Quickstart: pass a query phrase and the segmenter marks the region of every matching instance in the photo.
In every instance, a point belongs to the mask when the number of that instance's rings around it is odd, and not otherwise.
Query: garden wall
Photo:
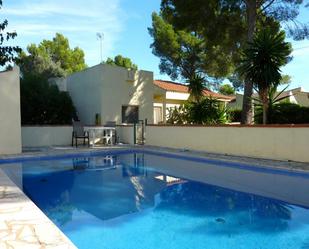
[[[19,68],[14,66],[13,70],[2,72],[0,72],[0,154],[16,154],[21,152],[21,128],[20,105],[20,91]]]
[[[116,129],[118,138],[119,138],[119,142],[126,144],[134,144],[134,130],[133,125],[118,125]]]
[[[281,160],[290,160],[304,162],[309,162],[309,125],[297,126],[290,126],[286,125],[276,126],[215,126],[179,126],[157,125],[148,125],[146,129],[146,144],[149,145],[185,149],[204,151],[216,153],[262,158]]]
[[[71,144],[71,140],[72,134],[73,129],[72,126],[23,126],[22,129],[22,146],[25,147],[29,147],[52,146],[67,146]]]
[[[71,144],[72,133],[73,129],[72,126],[22,126],[22,147],[39,147],[60,146],[70,146]],[[134,144],[134,140],[133,127],[132,125],[120,125],[116,127],[117,135],[121,143],[130,144]]]

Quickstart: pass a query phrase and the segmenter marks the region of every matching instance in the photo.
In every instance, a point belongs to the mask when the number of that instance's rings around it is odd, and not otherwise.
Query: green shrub
[[[72,124],[72,118],[76,118],[76,112],[71,99],[67,92],[60,92],[57,86],[49,84],[44,78],[37,76],[32,75],[28,75],[21,80],[21,121],[23,125],[47,125],[55,124],[59,125],[64,124]]]
[[[187,122],[187,111],[183,105],[182,105],[178,107],[168,108],[167,123],[170,124],[186,124]]]
[[[169,109],[169,111],[167,123],[174,124],[201,124],[205,125],[222,124],[226,123],[227,119],[226,110],[222,103],[214,99],[208,98],[204,98],[199,102],[188,102],[182,106]]]
[[[269,124],[302,124],[309,123],[309,107],[304,107],[296,104],[290,103],[280,103],[273,105],[269,110],[269,114],[268,112],[269,118]],[[260,124],[262,123],[262,111],[260,107],[259,107],[255,109],[255,123]]]
[[[241,122],[241,116],[242,110],[240,109],[228,109],[227,112],[228,118],[230,122]]]

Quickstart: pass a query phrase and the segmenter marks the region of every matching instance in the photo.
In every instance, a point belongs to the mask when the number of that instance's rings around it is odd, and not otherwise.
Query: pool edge
[[[21,248],[32,246],[40,248],[42,247],[51,248],[58,247],[56,248],[78,249],[69,238],[25,195],[25,194],[6,174],[1,168],[0,171],[0,222],[1,232],[6,235],[1,237],[0,247]]]

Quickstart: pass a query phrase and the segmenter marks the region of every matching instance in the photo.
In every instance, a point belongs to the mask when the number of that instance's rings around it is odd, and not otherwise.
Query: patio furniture
[[[87,144],[89,148],[90,143],[89,134],[89,132],[84,130],[84,128],[81,122],[79,121],[73,121],[73,125],[72,140],[72,147],[75,139],[75,144],[76,148],[78,144],[78,139],[83,139],[83,145],[85,145],[87,139]]]
[[[107,121],[104,126],[108,127],[112,127],[116,128],[116,122],[117,121]],[[117,132],[115,128],[114,134],[113,132],[112,137],[112,142],[113,144],[117,144],[118,140],[117,142],[118,139],[117,138]]]
[[[111,145],[113,145],[114,144],[112,138],[113,138],[113,134],[115,134],[115,127],[97,126],[85,126],[84,129],[89,132],[89,136],[91,141],[90,143],[93,147],[95,145],[96,141],[102,139],[104,144]],[[100,137],[97,137],[97,134],[100,134]]]

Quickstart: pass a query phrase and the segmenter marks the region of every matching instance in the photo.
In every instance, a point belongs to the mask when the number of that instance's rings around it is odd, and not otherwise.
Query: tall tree
[[[255,37],[254,37],[252,42],[249,42],[249,46],[244,50],[244,56],[241,64],[238,70],[243,75],[249,80],[250,80],[257,89],[263,108],[263,124],[267,123],[268,110],[269,106],[269,93],[272,88],[276,89],[282,80],[280,68],[289,62],[289,56],[292,50],[290,43],[285,42],[285,35],[284,30],[274,34],[271,30],[266,28],[259,31]]]
[[[154,54],[160,58],[160,62],[159,66],[161,73],[165,73],[170,76],[173,80],[179,79],[184,80],[189,84],[189,88],[191,93],[196,100],[200,98],[201,92],[205,87],[211,87],[217,84],[216,79],[221,78],[229,74],[233,69],[233,63],[231,62],[234,58],[232,53],[229,54],[223,53],[223,49],[218,46],[214,46],[206,41],[197,31],[191,31],[180,26],[178,27],[171,22],[169,22],[171,19],[169,15],[161,13],[162,14],[152,13],[152,27],[148,29],[150,34],[153,38],[153,42],[151,45]]]
[[[53,61],[51,57],[45,54],[40,53],[37,51],[37,47],[33,44],[32,44],[27,47],[28,54],[27,54],[23,51],[19,54],[19,58],[17,62],[20,67],[21,71],[24,76],[27,75],[36,75],[43,78],[48,79],[54,77],[62,77],[66,76],[66,72],[62,67],[61,69],[61,64],[58,62]]]
[[[115,59],[113,59],[109,57],[104,63],[117,66],[124,67],[128,69],[132,69],[137,70],[138,68],[138,66],[132,62],[132,60],[130,58],[122,56],[123,55],[118,55],[113,58]]]
[[[6,19],[4,21],[0,22],[0,66],[4,66],[8,63],[11,63],[15,61],[16,55],[16,54],[20,52],[20,48],[17,46],[11,46],[5,45],[5,42],[9,41],[10,39],[14,39],[17,35],[17,33],[15,32],[7,32],[3,31],[7,28],[8,22]],[[0,10],[2,7],[2,0],[0,0]]]
[[[175,26],[186,28],[192,31],[197,29],[202,31],[203,38],[209,42],[215,44],[224,44],[228,46],[222,46],[227,49],[225,52],[229,51],[229,45],[231,51],[243,49],[247,41],[251,42],[258,25],[262,26],[274,24],[274,22],[280,22],[290,36],[297,40],[301,39],[308,38],[309,30],[307,25],[298,22],[297,18],[300,8],[305,5],[303,0],[283,0],[279,1],[273,0],[213,0],[206,1],[202,0],[162,0],[161,7],[161,11],[164,15],[169,16]],[[251,97],[253,90],[253,83],[247,79],[245,84],[242,123],[251,123],[252,119],[252,110]],[[223,37],[229,37],[233,39],[219,39]],[[214,8],[216,13],[221,13],[219,16],[214,14]]]
[[[51,40],[43,40],[38,46],[34,44],[30,44],[27,48],[27,53],[25,52],[20,53],[18,63],[20,66],[23,74],[34,74],[47,77],[52,77],[65,76],[72,73],[80,71],[86,68],[87,66],[85,63],[84,54],[83,50],[77,47],[71,50],[68,39],[61,34],[57,33],[55,37]]]

